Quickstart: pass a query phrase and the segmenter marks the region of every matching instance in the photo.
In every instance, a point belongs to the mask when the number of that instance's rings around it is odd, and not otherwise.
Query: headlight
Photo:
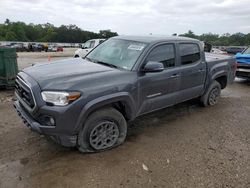
[[[64,106],[68,104],[73,101],[74,101],[80,97],[80,92],[64,92],[48,91],[43,91],[41,94],[44,101],[48,103],[52,103],[54,105],[60,106]]]

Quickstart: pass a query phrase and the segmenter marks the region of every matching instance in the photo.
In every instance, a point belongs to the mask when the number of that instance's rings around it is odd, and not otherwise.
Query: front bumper
[[[75,135],[65,135],[55,134],[54,131],[55,127],[51,126],[46,126],[42,125],[33,119],[23,108],[20,104],[18,100],[14,102],[14,108],[16,109],[17,113],[22,119],[25,125],[31,129],[31,130],[36,132],[40,134],[46,135],[52,138],[52,140],[53,140],[59,144],[60,144],[67,147],[72,147],[76,146],[77,138],[77,136]]]
[[[250,69],[242,68],[238,68],[236,71],[236,76],[240,78],[249,79],[250,79]]]

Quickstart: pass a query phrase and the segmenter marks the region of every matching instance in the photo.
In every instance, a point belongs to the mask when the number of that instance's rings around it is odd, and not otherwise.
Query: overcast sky
[[[64,24],[74,24],[85,30],[95,31],[96,32],[103,29],[110,29],[120,34],[133,35],[137,34],[144,35],[151,33],[156,34],[163,34],[170,35],[174,33],[185,33],[190,29],[197,34],[212,32],[220,34],[229,32],[230,33],[241,32],[246,33],[250,33],[250,0],[161,0],[70,0],[0,0],[0,22],[3,23],[7,17],[12,21],[23,21],[27,23],[51,23],[57,26]]]

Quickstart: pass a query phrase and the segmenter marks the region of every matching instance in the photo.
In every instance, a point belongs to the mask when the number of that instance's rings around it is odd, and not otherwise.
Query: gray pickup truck
[[[215,105],[218,101],[221,90],[234,80],[236,68],[234,57],[205,54],[203,45],[200,41],[188,38],[176,37],[161,37],[149,36],[145,37],[129,36],[117,36],[109,39],[97,47],[84,58],[69,59],[53,63],[39,65],[25,69],[17,75],[15,92],[17,100],[13,103],[18,115],[22,118],[24,123],[33,130],[41,134],[47,135],[57,142],[68,147],[77,147],[82,152],[94,152],[101,151],[115,147],[124,142],[127,132],[127,123],[144,114],[195,98],[199,99],[204,106]]]

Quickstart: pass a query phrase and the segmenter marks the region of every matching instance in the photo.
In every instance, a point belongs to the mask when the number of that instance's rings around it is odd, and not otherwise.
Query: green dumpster
[[[16,49],[12,48],[0,48],[0,87],[13,87],[15,83],[15,78],[18,72],[17,62],[17,58]]]

